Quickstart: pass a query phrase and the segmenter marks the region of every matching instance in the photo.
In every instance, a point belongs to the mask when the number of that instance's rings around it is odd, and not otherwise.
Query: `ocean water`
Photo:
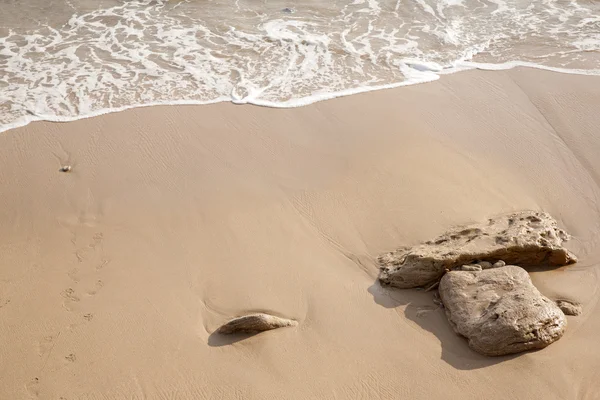
[[[224,101],[279,107],[294,107],[337,96],[434,80],[445,74],[475,68],[502,69],[525,65],[568,73],[600,75],[600,1],[592,0],[274,0],[0,0],[0,131],[36,120],[66,121],[132,107],[156,104],[203,104]]]

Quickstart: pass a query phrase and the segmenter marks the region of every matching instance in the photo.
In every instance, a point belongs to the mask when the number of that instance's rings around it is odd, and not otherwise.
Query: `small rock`
[[[449,321],[455,332],[467,338],[469,346],[478,353],[489,356],[497,356],[544,348],[562,337],[567,324],[566,317],[556,304],[541,294],[532,283],[528,273],[520,267],[510,265],[504,267],[485,270],[479,272],[451,271],[443,276],[438,290]]]
[[[478,263],[481,267],[481,268],[485,270],[486,269],[490,269],[494,267],[494,266],[491,262],[485,261],[483,261]]]
[[[428,285],[440,279],[447,270],[452,270],[457,267],[485,261],[495,263],[500,259],[509,264],[519,265],[523,267],[536,266],[558,267],[576,262],[576,257],[562,246],[570,237],[566,232],[558,227],[557,223],[547,212],[523,211],[493,218],[486,223],[457,228],[450,231],[433,240],[417,246],[401,248],[378,258],[380,269],[379,279],[381,284],[394,286],[400,288],[413,288]]]
[[[70,165],[65,165],[60,168],[60,172],[71,172],[72,168]]]
[[[506,265],[505,261],[501,260],[498,261],[493,264],[493,268],[500,268],[505,266]]]
[[[556,303],[558,307],[562,310],[565,315],[573,316],[577,316],[581,314],[582,312],[582,306],[580,303],[574,302],[567,300],[557,300]]]
[[[297,321],[278,317],[272,315],[260,313],[243,316],[233,319],[220,327],[217,332],[221,334],[248,333],[254,333],[285,327],[293,326],[297,325]]]
[[[461,271],[480,271],[483,269],[481,265],[477,264],[473,264],[471,265],[463,265],[454,269],[454,270]]]
[[[287,7],[283,9],[282,8],[282,12],[286,13],[290,13],[290,14],[295,12],[296,11],[292,8]]]

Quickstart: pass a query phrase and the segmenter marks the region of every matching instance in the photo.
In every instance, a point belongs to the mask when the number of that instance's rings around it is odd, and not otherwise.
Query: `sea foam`
[[[600,4],[545,0],[537,2],[506,0],[483,1],[463,0],[363,0],[297,4],[290,13],[285,3],[258,4],[250,0],[208,2],[140,0],[127,2],[113,7],[75,14],[64,24],[6,30],[7,34],[0,38],[0,130],[5,130],[37,120],[68,121],[136,107],[161,104],[206,104],[225,101],[273,107],[296,107],[331,98],[369,91],[433,81],[446,74],[472,69],[503,69],[525,66],[567,73],[600,75]]]

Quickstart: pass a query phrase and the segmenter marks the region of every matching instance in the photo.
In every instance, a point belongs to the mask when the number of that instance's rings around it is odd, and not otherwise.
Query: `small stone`
[[[248,333],[254,333],[285,327],[293,326],[297,325],[297,321],[278,317],[272,315],[261,313],[257,313],[235,318],[220,327],[217,332],[221,334]]]
[[[462,271],[473,271],[475,272],[482,271],[483,267],[479,264],[472,264],[470,265],[462,265],[462,266],[455,269],[455,270]]]
[[[65,165],[60,168],[60,172],[71,172],[72,168],[70,165]]]
[[[582,312],[582,306],[580,303],[574,302],[567,300],[557,300],[556,303],[558,307],[562,310],[565,315],[573,316],[577,316],[581,314]]]
[[[481,267],[484,270],[493,268],[493,264],[491,262],[485,261],[483,261],[478,263]]]
[[[502,260],[501,260],[497,261],[497,262],[493,264],[493,268],[500,268],[505,266],[507,264]]]

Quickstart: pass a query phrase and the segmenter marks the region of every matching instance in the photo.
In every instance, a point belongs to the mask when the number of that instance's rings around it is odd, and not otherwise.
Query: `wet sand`
[[[37,122],[0,136],[0,399],[310,399],[460,398],[465,399],[596,399],[600,397],[599,295],[600,251],[600,78],[526,69],[501,72],[472,71],[443,77],[437,82],[341,98],[294,109],[275,109],[227,104],[141,108],[63,124]],[[465,340],[455,335],[428,292],[387,290],[377,286],[375,258],[379,253],[432,238],[453,225],[482,221],[495,214],[524,209],[547,210],[574,238],[567,245],[580,258],[577,264],[560,270],[531,273],[535,285],[550,298],[568,298],[583,303],[584,315],[569,318],[566,336],[545,350],[509,357],[487,358],[470,351]],[[225,338],[212,333],[229,318],[258,310],[297,320],[299,325],[246,337]]]

